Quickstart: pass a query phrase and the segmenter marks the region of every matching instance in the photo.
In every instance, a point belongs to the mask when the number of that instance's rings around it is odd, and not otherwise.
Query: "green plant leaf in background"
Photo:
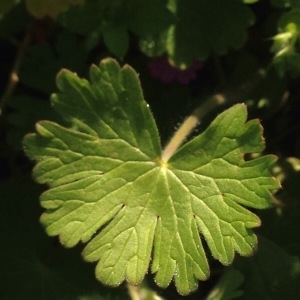
[[[3,0],[3,4],[0,3],[2,11],[0,14],[1,19],[0,26],[0,36],[2,40],[4,40],[10,37],[15,35],[22,34],[23,30],[27,27],[30,21],[30,17],[27,12],[22,5],[17,5],[19,1],[9,1]],[[4,72],[4,70],[1,71]]]
[[[162,31],[168,29],[174,20],[173,15],[167,8],[167,0],[134,0],[130,1],[124,0],[115,1],[105,0],[95,0],[87,2],[84,6],[74,6],[59,16],[59,22],[65,27],[82,34],[90,33],[93,31],[101,32],[103,36],[103,40],[107,48],[115,55],[122,59],[127,52],[129,45],[129,31],[133,32],[137,37],[145,39],[158,34]]]
[[[300,2],[297,0],[271,0],[271,3],[276,6],[282,8],[290,7],[295,8],[300,8]]]
[[[120,26],[111,25],[107,24],[106,26],[103,26],[102,30],[103,38],[104,42],[109,50],[118,57],[122,58],[126,55],[129,45],[129,35],[127,31],[123,26],[118,27]]]
[[[229,300],[238,298],[244,293],[241,289],[241,285],[244,281],[244,277],[242,273],[233,268],[228,268],[230,269],[225,269],[220,279],[216,285],[213,288],[205,300]]]
[[[292,9],[292,10],[282,15],[279,21],[278,25],[278,29],[279,33],[275,36],[273,38],[274,41],[271,49],[275,56],[273,62],[279,74],[282,78],[287,71],[293,76],[299,76],[300,72],[300,53],[298,43],[299,45],[300,29],[300,9]]]
[[[83,5],[73,6],[69,9],[60,15],[57,20],[62,26],[70,30],[70,31],[78,33],[84,35],[88,35],[94,32],[99,32],[101,27],[103,18],[104,18],[104,14],[107,4],[105,1],[98,1],[94,0],[92,1],[90,0]]]
[[[71,6],[73,5],[77,5],[81,4],[85,2],[85,0],[25,0],[26,2],[27,8],[30,13],[35,17],[39,19],[41,19],[47,16],[49,16],[53,18],[55,18],[62,12],[66,10]]]
[[[300,261],[298,256],[294,256],[289,254],[276,244],[264,237],[260,236],[259,241],[260,241],[257,253],[252,257],[248,259],[244,259],[240,257],[234,262],[234,267],[244,275],[245,279],[242,286],[244,293],[242,299],[247,300],[257,299],[264,300],[272,299],[277,300],[285,299],[296,300],[300,298],[300,289],[299,285],[300,279]]]
[[[62,31],[57,37],[57,39],[53,42],[52,46],[48,43],[38,43],[30,47],[20,70],[20,81],[26,86],[37,90],[48,96],[52,92],[55,87],[55,76],[62,66],[73,70],[80,74],[84,72],[86,63],[88,54],[91,49],[95,44],[92,36],[86,37],[82,39],[77,39],[75,34],[67,31]],[[34,75],[28,77],[27,74],[32,70],[34,71]]]
[[[260,0],[243,0],[244,3],[248,4],[252,4],[257,2]]]
[[[175,18],[172,12],[168,8],[168,0],[134,0],[131,7],[128,18],[130,30],[138,36],[142,38],[158,34],[169,28],[171,24],[175,23]]]
[[[6,13],[13,7],[19,3],[21,1],[19,0],[9,0],[11,1],[4,0],[0,0],[0,18]]]
[[[104,43],[113,54],[121,58],[127,53],[129,31],[141,39],[141,50],[149,56],[167,54],[171,62],[179,68],[186,68],[195,60],[205,60],[211,53],[224,54],[231,48],[240,48],[246,40],[246,29],[254,23],[254,16],[247,4],[257,1],[225,0],[214,0],[210,1],[202,0],[159,0],[107,1],[92,0],[83,5],[73,7],[60,15],[59,20],[63,26],[84,34],[93,30],[102,31]]]
[[[210,53],[214,52],[218,54],[225,54],[229,47],[238,48],[242,46],[246,40],[246,28],[254,23],[254,17],[250,9],[240,1],[230,0],[215,0],[211,1],[201,0],[169,0],[169,6],[171,11],[175,14],[178,22],[170,28],[167,40],[167,52],[171,61],[180,68],[185,68],[191,64],[196,59],[202,60],[207,58]]]
[[[236,105],[219,115],[205,131],[179,149],[168,161],[162,161],[159,137],[154,119],[143,97],[137,74],[128,64],[122,68],[113,59],[105,59],[97,66],[91,66],[89,82],[66,70],[61,71],[56,80],[60,91],[52,97],[53,106],[71,125],[69,129],[49,121],[40,121],[36,127],[37,133],[27,135],[24,144],[27,155],[38,162],[33,171],[37,182],[48,184],[49,190],[41,195],[41,204],[46,209],[41,219],[50,237],[59,235],[61,243],[70,248],[80,242],[87,243],[83,255],[86,260],[97,262],[96,277],[105,284],[116,286],[126,280],[133,284],[140,283],[150,267],[158,286],[167,287],[173,278],[179,293],[186,294],[197,288],[198,279],[205,280],[209,275],[209,267],[203,246],[203,237],[214,258],[227,265],[233,261],[235,251],[244,256],[253,254],[257,240],[252,228],[260,225],[260,219],[245,207],[262,209],[270,206],[271,198],[270,191],[277,189],[279,185],[269,174],[268,168],[276,161],[272,155],[244,161],[244,154],[262,151],[264,147],[261,127],[258,120],[246,122],[247,114],[245,106],[241,104]]]

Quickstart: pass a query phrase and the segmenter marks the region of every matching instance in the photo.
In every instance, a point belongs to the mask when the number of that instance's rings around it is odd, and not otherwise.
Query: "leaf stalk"
[[[194,110],[192,114],[184,120],[184,121],[167,144],[162,153],[162,160],[166,163],[177,150],[184,142],[197,125],[200,123],[202,118],[208,113],[221,104],[225,103],[226,99],[223,94],[215,94],[214,96],[206,100],[204,103]]]

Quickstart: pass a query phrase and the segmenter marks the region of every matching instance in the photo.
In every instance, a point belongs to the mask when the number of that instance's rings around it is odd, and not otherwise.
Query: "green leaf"
[[[262,209],[271,205],[270,191],[278,188],[278,183],[269,174],[268,170],[275,160],[274,156],[264,156],[247,161],[243,159],[244,153],[263,151],[264,145],[258,120],[246,122],[247,113],[244,104],[236,105],[218,116],[204,132],[185,145],[167,161],[162,161],[159,137],[153,117],[143,97],[137,74],[128,64],[121,68],[114,60],[106,59],[98,66],[91,66],[89,82],[66,70],[61,71],[56,80],[61,93],[52,96],[53,106],[71,124],[70,129],[48,121],[40,121],[36,127],[37,133],[28,135],[24,142],[26,155],[38,161],[33,173],[38,182],[48,184],[49,190],[41,195],[41,204],[46,210],[41,218],[49,236],[59,235],[61,242],[68,248],[80,242],[88,243],[83,253],[85,260],[97,262],[96,277],[105,284],[116,286],[125,280],[133,284],[141,283],[150,266],[158,286],[167,287],[173,278],[179,293],[186,294],[197,288],[198,279],[205,280],[209,275],[209,268],[203,245],[203,237],[214,258],[227,265],[233,261],[235,251],[245,256],[252,254],[257,242],[256,237],[251,229],[260,225],[260,219],[245,207]]]
[[[11,1],[4,0],[0,0],[0,14],[1,20],[2,18],[1,14],[2,15],[3,15],[10,11],[12,8],[20,2],[20,0],[9,0]]]
[[[252,4],[257,2],[260,0],[243,0],[244,3],[248,4]]]
[[[13,2],[4,1],[11,4],[8,4],[7,9],[3,8],[4,11],[2,17],[1,15],[0,30],[0,35],[1,39],[8,39],[12,36],[17,35],[24,34],[24,30],[30,21],[30,18],[26,10],[27,9],[24,9],[23,5],[15,5],[11,7],[11,9],[8,8],[12,5],[13,5]],[[17,22],[15,21],[18,20]]]
[[[103,39],[105,43],[109,50],[119,58],[123,58],[127,52],[129,45],[129,36],[127,30],[122,26],[118,27],[118,26],[107,25],[102,28]]]
[[[85,68],[85,64],[89,51],[90,44],[92,37],[87,37],[78,41],[76,35],[67,31],[63,31],[58,35],[54,45],[54,43],[42,43],[36,44],[30,47],[20,69],[20,81],[25,85],[47,94],[47,95],[51,93],[55,87],[55,76],[60,69],[64,66],[73,70],[79,73]]]
[[[239,289],[244,280],[244,278],[243,274],[235,269],[231,268],[228,269],[225,269],[225,270],[221,277],[219,281],[213,288],[207,297],[206,300],[228,300],[235,299],[239,297],[244,293]]]
[[[169,0],[170,4],[170,8],[176,16],[177,20],[176,24],[169,29],[167,52],[170,58],[178,67],[185,68],[191,64],[196,59],[202,60],[207,58],[211,52],[215,52],[219,54],[225,54],[229,47],[240,48],[244,43],[246,39],[246,28],[253,24],[254,17],[250,9],[245,5],[239,1],[227,0],[215,0],[211,1],[201,0]]]
[[[102,32],[104,43],[111,52],[122,59],[127,52],[129,44],[129,30],[141,38],[147,38],[157,34],[169,27],[173,21],[173,14],[166,8],[167,0],[133,0],[129,1],[125,0],[117,0],[113,1],[107,0],[95,0],[87,2],[84,6],[75,6],[59,16],[59,22],[65,27],[82,34],[88,34],[93,31]]]
[[[300,279],[300,262],[299,257],[290,255],[271,241],[261,236],[260,237],[259,241],[260,241],[257,253],[252,257],[248,259],[238,258],[233,265],[246,277],[243,284],[244,293],[242,299],[247,300],[257,299],[264,300],[274,299],[275,300],[288,299],[295,300],[299,299],[300,295],[299,281]]]
[[[83,5],[69,7],[71,8],[59,15],[58,20],[64,27],[78,33],[85,35],[91,34],[93,32],[99,32],[102,25],[102,21],[104,17],[105,10],[107,5],[106,1],[101,1],[91,0]]]
[[[136,34],[140,37],[145,38],[158,34],[164,31],[169,28],[171,24],[175,23],[175,18],[171,11],[167,7],[167,0],[133,0],[131,10],[129,11],[129,15],[128,20],[130,29]]]
[[[30,13],[35,17],[39,19],[41,19],[47,16],[51,16],[49,17],[55,18],[62,12],[66,10],[71,6],[73,5],[77,5],[81,4],[85,2],[85,0],[31,0],[25,0],[26,2],[27,8]]]
[[[290,72],[291,76],[299,76],[300,72],[300,53],[298,49],[298,46],[300,34],[300,9],[294,9],[282,15],[279,21],[278,25],[278,29],[279,33],[273,37],[274,42],[271,49],[275,56],[273,62],[278,71],[279,75],[283,76],[286,72]]]
[[[299,8],[300,8],[300,2],[297,0],[271,0],[271,3],[276,6],[284,8],[286,7]]]

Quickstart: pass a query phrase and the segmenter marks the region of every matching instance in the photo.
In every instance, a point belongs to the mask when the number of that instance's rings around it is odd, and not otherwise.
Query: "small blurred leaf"
[[[282,15],[279,21],[278,25],[278,29],[279,33],[273,37],[273,44],[271,50],[275,55],[273,62],[280,76],[284,76],[286,72],[289,72],[292,76],[296,77],[300,75],[300,53],[298,43],[299,45],[300,31],[300,9],[294,9]]]
[[[141,51],[150,57],[157,57],[161,56],[165,53],[167,45],[167,40],[168,32],[167,30],[165,31],[160,33],[156,35],[152,35],[144,38],[141,38],[139,44]]]
[[[6,14],[2,16],[0,24],[0,34],[1,38],[7,39],[8,38],[9,39],[16,34],[24,34],[24,28],[26,28],[27,27],[29,22],[30,22],[30,18],[26,10],[27,9],[24,9],[23,5],[17,5],[11,8]]]
[[[282,8],[292,7],[293,8],[300,8],[300,1],[298,0],[271,0],[271,3],[276,6]]]
[[[66,28],[74,32],[79,33],[84,35],[88,35],[94,32],[100,32],[104,18],[104,14],[107,6],[107,1],[90,0],[86,4],[78,6],[74,6],[65,12],[61,14],[58,18],[58,22],[59,22]]]
[[[6,14],[11,8],[18,4],[21,0],[0,0],[0,18],[1,20],[2,15]]]
[[[30,13],[35,17],[39,19],[41,19],[48,16],[52,18],[56,18],[60,13],[66,10],[71,6],[73,5],[77,5],[81,4],[85,2],[85,0],[25,0],[26,2],[27,8]]]
[[[229,300],[239,298],[243,293],[243,291],[239,289],[244,280],[244,277],[242,273],[232,268],[226,268],[220,279],[216,285],[213,288],[206,299],[207,300]]]
[[[169,9],[167,9],[167,0],[133,0],[131,8],[128,19],[129,21],[129,26],[130,30],[142,38],[147,38],[158,34],[165,31],[171,24],[175,22],[175,17]]]
[[[300,280],[300,261],[298,257],[289,255],[285,251],[269,240],[260,236],[259,239],[259,245],[257,253],[252,257],[247,259],[239,258],[235,261],[234,265],[245,277],[243,285],[244,293],[240,300],[251,300],[255,299],[266,300],[281,300],[283,299],[296,300],[300,299],[300,288],[299,284]]]
[[[111,25],[106,25],[108,26],[103,26],[102,31],[104,41],[108,49],[119,58],[123,58],[127,52],[129,45],[129,36],[127,31],[125,27],[121,26],[120,27]]]
[[[53,44],[45,43],[36,44],[30,47],[26,56],[25,57],[20,70],[20,81],[25,85],[49,95],[55,88],[55,77],[58,71],[63,67],[67,67],[78,73],[83,71],[89,50],[87,46],[90,37],[79,39],[72,33],[64,31],[57,36],[57,40]]]

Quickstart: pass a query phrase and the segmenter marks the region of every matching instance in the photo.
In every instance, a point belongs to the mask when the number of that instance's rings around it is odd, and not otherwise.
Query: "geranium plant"
[[[186,0],[117,0],[56,1],[16,0],[10,2],[0,1],[0,30],[3,59],[3,78],[1,106],[1,186],[1,239],[4,244],[0,248],[1,299],[86,299],[201,299],[205,300],[254,299],[298,299],[300,273],[298,228],[299,222],[299,105],[299,3],[291,0]]]

